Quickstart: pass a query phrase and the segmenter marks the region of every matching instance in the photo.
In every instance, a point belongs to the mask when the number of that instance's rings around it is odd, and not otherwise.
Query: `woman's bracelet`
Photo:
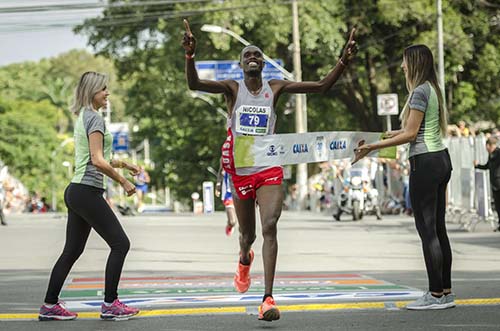
[[[344,66],[345,67],[347,67],[347,64],[343,62],[342,58],[339,59],[340,64]]]

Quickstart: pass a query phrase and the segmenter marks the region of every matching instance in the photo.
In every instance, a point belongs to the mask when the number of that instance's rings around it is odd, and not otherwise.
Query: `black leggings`
[[[497,215],[499,218],[500,221],[500,191],[492,191],[492,195],[495,207],[496,213],[497,211]]]
[[[451,249],[445,226],[446,196],[446,186],[450,179],[452,170],[451,161],[447,150],[422,154],[410,158],[411,169],[410,180],[410,196],[417,230],[421,239],[429,283],[429,291],[438,292],[451,288],[451,272],[452,256]]]
[[[111,249],[107,262],[105,274],[105,302],[113,302],[117,297],[117,289],[122,269],[126,255],[130,247],[130,242],[116,216],[103,197],[104,190],[87,185],[71,183],[66,189],[64,195],[65,203],[68,209],[68,217],[66,233],[66,241],[63,252],[57,261],[52,271],[46,296],[45,302],[51,304],[57,303],[59,294],[66,278],[73,265],[82,253],[92,227],[104,239]]]

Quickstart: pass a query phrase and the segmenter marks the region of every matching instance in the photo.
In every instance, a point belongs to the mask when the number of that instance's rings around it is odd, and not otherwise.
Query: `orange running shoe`
[[[241,252],[240,255],[240,261],[239,259],[237,270],[234,279],[234,285],[236,290],[241,293],[246,293],[249,288],[251,283],[250,272],[250,268],[254,258],[254,253],[251,249],[249,253],[250,257],[250,263],[249,265],[245,265],[241,264]]]
[[[258,308],[259,314],[258,320],[270,321],[279,320],[280,318],[280,312],[273,298],[273,297],[268,296],[264,301]]]

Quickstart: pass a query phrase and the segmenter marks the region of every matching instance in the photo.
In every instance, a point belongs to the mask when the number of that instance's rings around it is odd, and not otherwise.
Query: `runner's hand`
[[[183,20],[186,31],[185,31],[182,43],[182,45],[185,50],[186,54],[190,56],[194,54],[195,53],[196,45],[196,40],[193,35],[190,28],[188,21],[185,19]]]
[[[121,183],[120,183],[123,188],[128,196],[130,196],[136,193],[136,189],[134,185],[131,182],[127,180],[126,180]]]
[[[358,50],[357,47],[356,41],[354,40],[355,36],[356,28],[353,28],[350,33],[349,39],[343,52],[341,59],[344,64],[348,64],[354,57]]]

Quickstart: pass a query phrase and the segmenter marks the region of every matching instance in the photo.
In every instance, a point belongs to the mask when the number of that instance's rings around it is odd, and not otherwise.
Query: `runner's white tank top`
[[[244,81],[238,81],[239,86],[236,100],[231,115],[227,122],[227,128],[231,129],[234,139],[242,135],[269,135],[275,133],[276,114],[273,107],[274,97],[272,90],[267,80],[264,79],[262,89],[258,95],[253,95],[247,88]],[[266,166],[262,167],[254,167],[236,168],[236,175],[250,175],[273,167],[271,166]]]

